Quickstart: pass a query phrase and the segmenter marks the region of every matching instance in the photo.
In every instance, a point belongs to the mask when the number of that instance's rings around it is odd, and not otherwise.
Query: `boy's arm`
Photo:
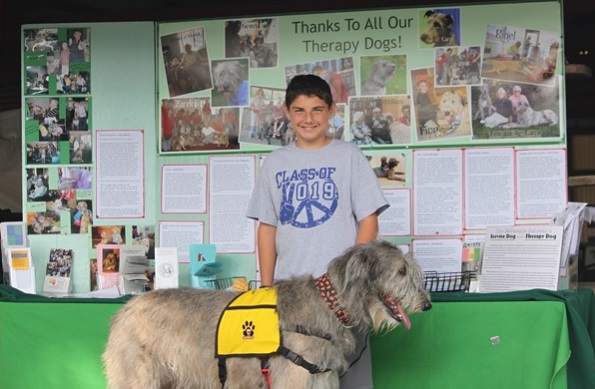
[[[276,251],[276,227],[265,223],[259,223],[258,230],[258,252],[260,271],[261,286],[269,286],[273,285],[275,267],[277,254]]]
[[[358,231],[356,239],[356,244],[361,244],[376,239],[378,234],[378,216],[376,212],[375,212],[361,220],[358,224]]]

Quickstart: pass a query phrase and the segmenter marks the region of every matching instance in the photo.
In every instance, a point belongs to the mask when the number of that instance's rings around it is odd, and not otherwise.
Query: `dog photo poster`
[[[467,90],[465,86],[442,88],[434,87],[434,67],[411,70],[411,80],[414,91],[414,97],[416,132],[418,142],[447,138],[464,137],[471,134],[470,115],[467,94]]]
[[[506,81],[532,83],[550,86],[554,86],[559,47],[561,38],[559,32],[498,25],[487,25],[486,32],[481,73],[482,78],[491,78]]]
[[[461,25],[460,8],[442,8],[440,9],[423,9],[418,12],[420,31],[419,35],[420,39],[419,44],[420,48],[444,47],[459,46],[461,39]]]
[[[560,111],[559,88],[532,84],[517,83],[497,80],[483,79],[483,85],[471,87],[471,95],[473,140],[490,139],[519,139],[558,138],[561,134],[559,119]]]
[[[375,96],[407,94],[407,55],[402,55],[364,56],[360,57],[360,75],[361,83],[359,96]]]
[[[99,244],[96,249],[97,255],[97,267],[98,289],[108,289],[119,285],[120,255],[120,246],[112,244]]]

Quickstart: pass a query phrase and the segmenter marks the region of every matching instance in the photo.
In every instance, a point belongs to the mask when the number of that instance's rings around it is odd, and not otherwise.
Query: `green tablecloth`
[[[401,388],[520,388],[524,389],[561,388],[584,389],[595,388],[595,297],[591,289],[576,290],[555,292],[543,290],[503,293],[481,294],[450,293],[433,295],[433,310],[412,316],[412,327],[410,332],[401,327],[388,334],[374,336],[371,341],[375,389]],[[497,343],[492,345],[493,336]]]
[[[375,389],[492,388],[564,388],[567,375],[568,387],[578,389],[595,388],[595,358],[593,354],[595,335],[595,300],[592,291],[583,290],[576,292],[556,292],[540,291],[494,294],[434,294],[434,309],[412,316],[412,329],[408,331],[401,327],[388,334],[373,336],[371,341]],[[106,342],[110,319],[128,298],[110,299],[58,299],[26,294],[0,284],[0,389],[89,389],[105,387],[100,357]]]

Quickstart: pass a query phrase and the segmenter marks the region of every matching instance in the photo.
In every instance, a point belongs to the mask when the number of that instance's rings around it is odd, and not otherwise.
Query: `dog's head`
[[[438,109],[439,111],[444,117],[455,116],[459,114],[463,111],[465,104],[463,98],[459,93],[447,91],[442,94],[439,104]]]
[[[113,253],[108,253],[104,259],[103,268],[104,271],[117,271],[118,265],[118,261],[117,256]]]
[[[427,26],[420,36],[420,39],[427,44],[433,44],[436,46],[448,46],[447,42],[451,41],[454,35],[454,27],[455,21],[450,14],[436,13],[430,10],[423,15],[427,18]]]
[[[525,100],[520,100],[515,106],[514,104],[513,110],[514,114],[519,115],[521,115],[527,112],[530,108],[530,107],[529,103]]]
[[[271,47],[264,43],[261,43],[253,48],[254,60],[258,63],[258,67],[271,67],[276,65],[276,56],[274,51]]]
[[[355,245],[331,262],[328,269],[328,273],[331,281],[339,295],[340,304],[344,307],[351,319],[350,324],[356,325],[363,324],[371,327],[376,331],[390,330],[401,323],[408,329],[411,324],[407,314],[429,310],[431,306],[429,294],[425,289],[423,283],[423,272],[421,268],[410,254],[405,255],[396,245],[382,240],[375,240],[365,244]]]
[[[220,93],[224,96],[227,101],[229,101],[236,97],[238,92],[239,87],[242,81],[243,67],[239,61],[228,61],[224,62],[221,62],[216,65],[213,71],[213,75],[215,86]]]
[[[370,72],[370,77],[376,80],[385,82],[387,80],[393,75],[396,69],[396,65],[390,61],[384,60],[375,61]]]

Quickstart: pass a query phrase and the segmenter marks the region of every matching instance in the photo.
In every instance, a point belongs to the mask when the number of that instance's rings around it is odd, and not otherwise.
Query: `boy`
[[[247,216],[259,221],[258,234],[258,251],[262,286],[272,285],[274,280],[308,274],[317,277],[325,273],[329,262],[355,243],[364,243],[376,238],[378,233],[378,216],[388,205],[373,170],[357,146],[328,136],[329,120],[334,115],[335,107],[330,88],[324,80],[314,75],[298,75],[291,80],[286,92],[284,111],[296,136],[296,141],[270,154],[262,166],[260,176],[249,203]],[[365,348],[366,331],[362,330],[359,337],[362,343],[351,360],[358,360],[362,351],[362,359],[347,374],[350,378],[343,378],[341,383],[348,383],[354,388],[372,388],[369,349]],[[356,372],[361,365],[362,374]]]

